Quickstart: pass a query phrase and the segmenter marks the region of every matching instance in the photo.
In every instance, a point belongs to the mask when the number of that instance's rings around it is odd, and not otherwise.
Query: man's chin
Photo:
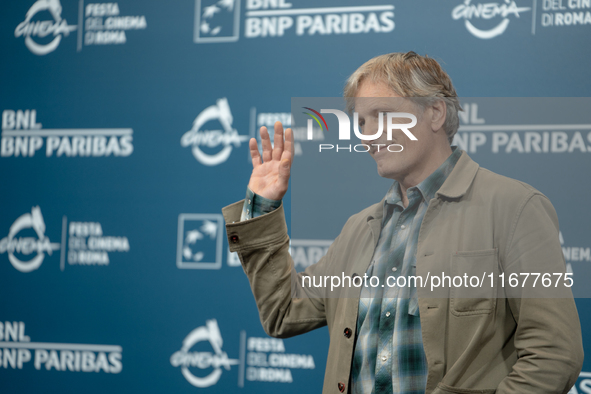
[[[401,172],[405,168],[404,163],[404,158],[397,153],[391,152],[381,152],[376,155],[371,155],[376,162],[378,174],[382,177],[391,179],[395,179],[395,176]]]
[[[380,165],[378,162],[377,167],[377,171],[379,176],[383,178],[392,179],[396,179],[396,175],[400,173],[400,171],[397,171],[393,168],[386,166]]]

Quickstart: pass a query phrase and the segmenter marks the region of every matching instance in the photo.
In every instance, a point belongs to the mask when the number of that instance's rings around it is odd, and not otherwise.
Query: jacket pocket
[[[491,313],[496,305],[496,284],[498,276],[498,249],[488,249],[490,250],[468,251],[459,251],[452,254],[451,261],[451,273],[452,278],[450,296],[451,312],[456,316],[466,316]],[[457,278],[459,277],[461,278],[461,283]]]
[[[439,383],[436,388],[433,394],[464,394],[492,394],[496,393],[496,389],[472,389],[458,388],[446,385],[442,383]]]

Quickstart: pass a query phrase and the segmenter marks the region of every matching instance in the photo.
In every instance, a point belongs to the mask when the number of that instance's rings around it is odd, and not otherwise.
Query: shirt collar
[[[429,201],[434,198],[436,193],[440,188],[454,168],[461,155],[461,150],[456,146],[451,146],[452,154],[447,158],[443,164],[424,180],[416,186],[408,189],[409,193],[409,199],[415,188],[420,192],[425,201]],[[395,180],[385,196],[384,204],[384,208],[387,208],[386,204],[401,204],[402,199],[400,194],[399,183]]]

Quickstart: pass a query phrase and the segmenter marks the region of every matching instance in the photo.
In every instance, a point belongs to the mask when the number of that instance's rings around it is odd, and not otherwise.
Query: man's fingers
[[[281,156],[281,160],[279,166],[279,172],[278,181],[281,186],[286,190],[287,190],[289,182],[291,167],[293,163],[294,151],[294,139],[292,130],[289,128],[285,130],[285,145]]]
[[[283,127],[281,122],[277,121],[274,125],[274,142],[273,155],[273,160],[280,160],[282,156],[284,146],[283,139]]]
[[[259,167],[258,166],[262,163],[260,154],[258,149],[258,145],[256,140],[255,138],[251,138],[249,142],[250,156],[251,154],[253,168]]]
[[[281,156],[281,160],[288,159],[290,163],[290,166],[293,161],[294,155],[294,145],[295,147],[293,132],[291,128],[287,128],[285,132],[285,144],[282,155]]]
[[[272,159],[272,146],[271,144],[269,135],[266,127],[262,126],[264,127],[261,127],[260,132],[262,143],[262,157],[264,164]]]
[[[291,161],[289,159],[285,159],[284,160],[283,156],[279,164],[278,177],[278,182],[281,189],[286,190],[287,190],[289,182],[291,165]],[[283,155],[284,157],[285,155],[285,151]]]

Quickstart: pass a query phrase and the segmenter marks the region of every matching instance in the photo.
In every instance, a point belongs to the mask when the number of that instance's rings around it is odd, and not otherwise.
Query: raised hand
[[[268,199],[275,200],[281,200],[287,191],[291,166],[293,162],[294,150],[293,131],[289,128],[285,130],[285,139],[281,122],[276,122],[274,126],[274,147],[272,147],[268,132],[266,127],[261,127],[260,132],[262,143],[262,158],[259,152],[257,142],[255,138],[251,138],[249,142],[249,146],[252,159],[253,169],[248,187],[256,194]]]

